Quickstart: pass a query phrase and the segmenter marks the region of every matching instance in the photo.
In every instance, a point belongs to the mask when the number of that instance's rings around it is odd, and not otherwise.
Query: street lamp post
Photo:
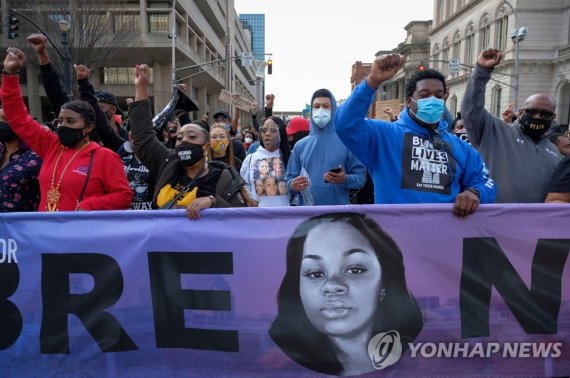
[[[64,82],[64,86],[67,93],[71,96],[71,83],[70,64],[69,43],[68,36],[68,32],[70,27],[70,23],[62,18],[58,23],[61,34],[61,41],[63,49],[63,62]]]
[[[518,104],[519,82],[519,29],[517,13],[515,9],[509,1],[504,0],[504,2],[512,11],[514,16],[515,24],[515,33],[513,41],[515,50],[514,86],[514,105],[513,109],[518,110]]]
[[[171,51],[172,71],[171,75],[172,85],[175,86],[177,85],[176,76],[176,39],[177,35],[176,30],[176,6],[177,0],[173,0],[172,11],[172,30],[171,34],[172,42]]]

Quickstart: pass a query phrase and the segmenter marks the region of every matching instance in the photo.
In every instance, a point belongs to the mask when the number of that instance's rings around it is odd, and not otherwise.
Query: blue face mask
[[[323,128],[327,126],[331,119],[331,111],[322,108],[318,108],[320,109],[313,110],[312,119],[316,125],[320,128]]]
[[[410,109],[409,111],[413,113],[418,119],[428,124],[434,124],[438,123],[441,119],[443,115],[445,102],[441,99],[432,96],[432,97],[416,100],[412,97],[410,99],[417,103],[418,107],[417,113],[415,113]]]

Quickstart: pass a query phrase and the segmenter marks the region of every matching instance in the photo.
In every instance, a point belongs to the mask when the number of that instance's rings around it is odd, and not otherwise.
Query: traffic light
[[[267,63],[268,73],[270,76],[272,73],[272,61],[270,58]]]
[[[422,61],[418,67],[418,71],[424,71],[426,68],[423,62]]]
[[[16,32],[18,29],[18,25],[19,19],[15,17],[11,16],[10,15],[9,21],[9,25],[8,38],[10,39],[14,39],[18,37],[18,33]]]

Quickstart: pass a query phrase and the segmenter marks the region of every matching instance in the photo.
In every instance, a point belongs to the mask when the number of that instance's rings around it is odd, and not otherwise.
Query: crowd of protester
[[[390,120],[384,121],[366,118],[377,88],[395,75],[405,62],[405,56],[393,54],[376,57],[368,76],[338,109],[334,95],[326,89],[316,90],[311,99],[310,116],[285,119],[273,115],[275,95],[267,94],[263,114],[258,114],[256,102],[251,105],[251,124],[240,124],[241,109],[236,108],[233,113],[221,110],[193,121],[185,114],[173,112],[161,123],[153,119],[148,87],[151,71],[144,63],[136,67],[134,98],[128,101],[128,113],[120,109],[116,96],[108,91],[96,91],[89,79],[92,70],[80,64],[74,65],[79,95],[78,101],[69,98],[46,50],[46,36],[32,33],[28,38],[40,65],[40,76],[56,118],[54,128],[38,123],[26,110],[20,86],[19,70],[25,69],[26,55],[19,49],[9,48],[5,57],[1,91],[0,128],[0,212],[150,209],[185,208],[188,218],[199,219],[201,210],[214,207],[283,206],[407,203],[453,203],[454,215],[464,218],[475,212],[481,203],[513,203],[570,202],[570,132],[567,125],[555,125],[556,100],[551,95],[539,93],[529,96],[519,110],[509,105],[498,118],[484,108],[486,85],[503,56],[501,50],[487,49],[480,54],[467,86],[460,112],[453,118],[446,108],[448,89],[444,76],[436,70],[428,69],[418,72],[408,79],[405,90],[405,101],[398,114],[389,108],[384,109]]]

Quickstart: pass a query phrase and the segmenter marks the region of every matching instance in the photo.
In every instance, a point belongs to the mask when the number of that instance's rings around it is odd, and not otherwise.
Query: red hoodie
[[[90,177],[79,210],[117,210],[126,209],[130,206],[133,195],[128,183],[121,160],[116,153],[93,142],[89,142],[87,146],[81,150],[66,169],[59,190],[61,197],[57,207],[59,211],[74,211],[77,206],[77,201],[85,182],[91,152],[95,151]],[[56,134],[45,129],[29,115],[22,98],[18,75],[3,75],[2,87],[0,92],[5,118],[14,132],[35,152],[44,160],[39,175],[39,180],[41,197],[39,211],[47,211],[47,193],[52,186],[52,177],[56,163],[62,147]],[[55,175],[54,186],[58,185],[63,170],[77,150],[65,147],[56,169]]]

